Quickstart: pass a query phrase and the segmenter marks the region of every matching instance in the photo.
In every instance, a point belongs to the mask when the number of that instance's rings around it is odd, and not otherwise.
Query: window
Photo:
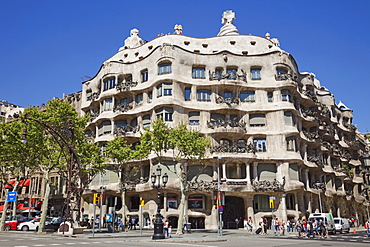
[[[103,91],[105,91],[109,89],[114,88],[116,83],[115,82],[115,78],[110,78],[103,81]]]
[[[292,98],[291,93],[289,90],[285,89],[281,90],[282,101],[292,102]]]
[[[288,210],[294,210],[295,208],[295,198],[294,194],[287,194],[286,199],[286,205]]]
[[[273,92],[267,92],[267,94],[268,102],[273,102]]]
[[[193,67],[192,72],[192,78],[195,79],[204,79],[205,77],[205,68],[199,67]]]
[[[172,83],[163,83],[157,86],[157,97],[161,97],[162,95],[167,96],[173,95],[172,94]]]
[[[288,70],[283,68],[277,68],[276,73],[276,80],[280,81],[283,80],[287,80],[288,78],[287,79]]]
[[[148,103],[151,103],[152,102],[152,98],[153,94],[151,90],[149,93],[148,91]]]
[[[224,93],[224,99],[231,98],[233,97],[232,92],[227,91],[225,92]]]
[[[111,111],[113,108],[113,103],[112,98],[106,98],[108,99],[104,99],[102,103],[102,111]]]
[[[172,121],[173,119],[173,108],[169,107],[163,107],[156,110],[156,116],[157,118],[161,118],[165,121]]]
[[[284,119],[285,125],[294,126],[295,124],[295,119],[293,113],[289,111],[285,111],[287,112],[284,112]]]
[[[298,151],[297,148],[296,141],[294,137],[292,136],[286,138],[287,151],[292,151],[294,152]]]
[[[200,112],[189,112],[189,124],[192,125],[199,125],[200,117]]]
[[[170,208],[177,209],[178,205],[177,199],[177,195],[175,194],[167,194],[167,208]]]
[[[119,120],[115,121],[115,127],[117,128],[122,127],[126,127],[127,125],[127,120]]]
[[[298,171],[299,172],[297,163],[292,163],[290,164],[289,165],[289,172],[290,180],[299,180],[299,175]]]
[[[172,72],[172,64],[170,63],[161,63],[163,64],[159,64],[158,67],[158,75],[167,74],[173,73]]]
[[[211,91],[209,90],[198,90],[197,93],[197,100],[200,101],[211,101]]]
[[[227,71],[228,79],[232,80],[236,80],[237,75],[236,71],[237,73],[237,69],[235,68],[227,68]]]
[[[221,80],[222,79],[222,75],[223,69],[221,68],[216,68],[215,73],[218,80]]]
[[[140,201],[140,199],[138,195],[134,195],[130,197],[130,209],[132,210],[139,209]]]
[[[266,144],[266,139],[262,138],[257,138],[253,140],[255,150],[257,151],[255,152],[265,152],[267,151]]]
[[[240,101],[243,102],[255,102],[255,91],[242,91],[240,94]]]
[[[185,88],[185,95],[184,95],[185,97],[185,101],[190,101],[191,99],[191,88]]]
[[[259,68],[255,68],[251,69],[251,76],[252,78],[250,79],[255,80],[261,80],[260,73],[261,69]]]
[[[141,105],[143,102],[143,93],[141,93],[137,95],[136,96],[135,100],[137,105]]]
[[[99,125],[98,130],[98,136],[101,136],[106,134],[110,134],[111,132],[111,121],[105,120],[107,121],[104,121]]]
[[[265,114],[250,114],[249,119],[250,123],[250,127],[261,127],[266,126],[266,121]]]
[[[225,121],[225,116],[224,114],[216,113],[211,113],[211,121],[212,123],[223,122]]]
[[[255,195],[253,199],[254,209],[256,212],[261,211],[271,211],[271,209],[269,207],[269,196],[267,195]]]
[[[145,82],[148,81],[148,70],[145,70],[141,71],[141,82]]]
[[[230,179],[245,179],[246,177],[246,169],[245,164],[228,164],[226,168],[227,170],[226,169],[227,178]]]
[[[149,114],[145,115],[143,117],[143,128],[145,128],[150,127],[151,123],[151,115]]]
[[[205,199],[203,195],[189,195],[188,200],[188,209],[204,209],[205,205]]]
[[[276,180],[276,175],[277,169],[276,164],[270,163],[264,163],[266,164],[260,163],[257,168],[259,181],[265,181],[263,180],[269,181],[273,181],[275,178]]]

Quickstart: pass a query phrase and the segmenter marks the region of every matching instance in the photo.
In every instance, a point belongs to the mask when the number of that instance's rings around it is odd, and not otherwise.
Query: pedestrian
[[[300,223],[299,219],[297,220],[295,224],[298,235],[298,238],[301,238],[303,236],[301,235],[302,229],[302,225]]]
[[[132,229],[131,221],[131,217],[129,216],[127,216],[126,221],[126,223],[125,223],[127,227],[127,231],[128,230]]]
[[[248,222],[249,230],[252,235],[253,231],[252,233],[253,230],[253,221],[251,217],[249,217]]]
[[[263,220],[264,234],[267,234],[268,224],[267,218],[265,217],[264,216]]]
[[[369,219],[367,219],[366,223],[364,225],[365,229],[367,229],[367,237],[370,238],[370,226]]]
[[[186,228],[188,232],[187,220],[185,215],[183,218],[183,225],[182,232],[184,235],[185,231],[185,227]]]
[[[167,219],[166,219],[163,225],[163,227],[164,235],[168,237],[168,231],[169,223]]]
[[[172,227],[170,224],[168,227],[168,238],[172,238],[171,233],[172,235]]]
[[[137,219],[134,217],[132,217],[131,222],[132,224],[131,229],[132,227],[135,231],[136,229]]]
[[[285,234],[285,226],[283,221],[282,219],[279,223],[280,236],[284,236]]]

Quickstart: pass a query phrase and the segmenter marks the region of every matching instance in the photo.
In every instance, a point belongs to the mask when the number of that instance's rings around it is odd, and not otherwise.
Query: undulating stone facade
[[[118,52],[104,62],[97,74],[90,80],[83,82],[81,101],[81,110],[92,117],[87,129],[87,135],[103,146],[118,136],[123,136],[131,143],[138,142],[141,132],[160,116],[170,127],[186,122],[190,129],[198,130],[211,140],[212,146],[206,158],[207,168],[202,170],[198,180],[194,181],[200,166],[189,167],[191,190],[187,196],[186,216],[194,228],[217,229],[218,213],[214,206],[218,178],[225,196],[223,220],[225,227],[234,227],[235,218],[251,216],[256,223],[262,216],[271,217],[272,211],[269,206],[269,197],[276,197],[274,215],[281,219],[307,217],[310,212],[319,212],[319,192],[323,206],[323,211],[344,217],[361,217],[351,208],[358,208],[363,199],[361,194],[367,192],[368,176],[364,169],[365,140],[352,123],[352,111],[342,103],[336,104],[333,96],[328,89],[320,85],[314,74],[300,72],[293,56],[279,47],[279,40],[270,38],[268,32],[265,37],[240,34],[234,25],[235,15],[231,10],[223,14],[222,26],[217,36],[208,38],[196,38],[182,35],[182,25],[175,25],[175,34],[160,36],[146,43],[139,37],[139,31],[134,29]],[[157,191],[152,188],[149,178],[158,163],[152,155],[149,159],[129,164],[124,171],[131,180],[126,187],[126,215],[139,217],[139,197],[146,201],[143,210],[145,227],[156,213]],[[92,193],[100,191],[100,186],[105,185],[106,203],[102,207],[102,214],[112,212],[117,199],[116,211],[123,213],[117,174],[110,170],[96,178],[85,192],[83,206],[90,219],[93,212]],[[162,191],[163,199],[162,215],[170,220],[176,228],[178,218],[179,184],[174,175],[162,166],[163,172],[169,173],[169,182]],[[171,167],[171,156],[165,163]]]

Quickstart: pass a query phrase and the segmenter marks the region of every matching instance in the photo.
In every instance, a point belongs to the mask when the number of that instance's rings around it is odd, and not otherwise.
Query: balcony
[[[228,153],[255,153],[255,148],[253,144],[241,145],[236,144],[238,143],[234,143],[231,145],[227,145],[223,144],[216,146],[212,147],[211,152],[211,153],[215,152]]]
[[[113,132],[116,136],[125,135],[128,133],[136,133],[139,129],[139,127],[137,126],[132,126],[129,125],[125,126],[115,126],[114,132]]]
[[[126,112],[133,109],[134,103],[135,102],[131,102],[129,103],[122,103],[115,106],[113,110],[115,112],[122,112],[120,113]]]
[[[348,129],[352,131],[356,131],[357,129],[357,127],[350,123],[344,122],[341,124]]]
[[[275,179],[272,181],[265,180],[261,181],[252,180],[252,187],[255,191],[260,192],[282,192],[284,191],[285,181],[285,177],[283,177],[283,181],[282,183]]]
[[[125,81],[118,82],[116,86],[116,89],[121,92],[124,91],[129,91],[132,87],[136,87],[138,83],[136,82],[131,81],[133,80],[123,80]]]
[[[225,103],[229,105],[234,104],[239,104],[239,99],[235,97],[229,97],[225,98],[221,96],[218,96],[216,99],[216,103],[218,104]]]
[[[98,99],[100,95],[101,92],[99,91],[101,90],[94,92],[87,92],[86,100],[89,101],[94,101]]]
[[[312,156],[307,156],[307,161],[315,163],[317,166],[322,167],[323,165],[322,161],[318,158],[320,157]]]
[[[235,73],[236,72],[228,73],[221,73],[214,71],[209,71],[209,80],[211,81],[218,80],[216,81],[227,80],[238,80],[242,81],[247,82],[247,73],[242,70],[240,71],[243,73],[239,74]]]
[[[243,120],[232,119],[226,120],[221,118],[217,118],[217,119],[209,121],[209,123],[207,120],[207,127],[213,129],[222,127],[225,128],[229,128],[227,127],[233,128],[238,127],[245,128],[246,124]]]

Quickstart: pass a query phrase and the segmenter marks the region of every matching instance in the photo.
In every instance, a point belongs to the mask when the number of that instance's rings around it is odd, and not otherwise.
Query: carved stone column
[[[282,193],[281,196],[281,203],[279,209],[280,207],[281,217],[284,223],[285,222],[287,221],[287,214],[286,199],[286,193]]]
[[[252,217],[253,223],[254,228],[256,228],[257,224],[256,225],[256,221],[254,217],[253,200],[253,196],[248,196],[247,199],[246,203],[247,213],[247,218]]]
[[[305,178],[306,189],[310,189],[309,178],[309,172],[308,174],[309,170],[310,169],[304,169],[303,173]]]
[[[248,184],[251,184],[250,169],[250,163],[246,163],[246,179]]]
[[[222,176],[221,180],[225,181],[227,176],[226,171],[226,162],[222,164]]]
[[[258,181],[258,177],[257,170],[258,162],[253,162],[253,179],[257,181]]]

